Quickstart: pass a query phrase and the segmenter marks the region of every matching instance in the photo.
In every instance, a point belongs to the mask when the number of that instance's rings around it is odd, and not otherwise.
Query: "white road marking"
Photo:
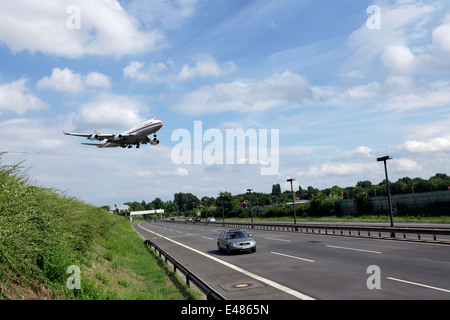
[[[450,290],[446,289],[444,289],[427,285],[413,282],[399,279],[390,277],[387,277],[387,279],[399,282],[403,282],[404,283],[413,285],[427,288],[436,290],[441,291],[448,293],[450,293]]]
[[[209,238],[209,237],[202,236],[201,238],[203,238],[209,240],[215,240],[213,238]]]
[[[264,239],[271,240],[280,241],[287,242],[291,242],[291,240],[282,239],[272,238],[267,238],[267,237]]]
[[[382,252],[369,250],[361,249],[351,248],[347,247],[343,247],[328,245],[325,246],[327,247],[341,249],[348,250],[364,252],[378,254],[382,254]]]
[[[300,260],[313,263],[316,261],[308,259],[294,256],[280,253],[274,252],[272,252],[270,253],[278,255],[291,258]]]
[[[278,289],[279,290],[303,300],[316,300],[311,297],[289,288],[273,281],[257,275],[253,273],[232,264],[217,258],[178,242],[158,234],[157,233],[147,229],[138,224],[140,228],[145,230],[162,238],[172,242],[183,247],[201,255],[228,267],[234,270],[244,274],[266,284]]]

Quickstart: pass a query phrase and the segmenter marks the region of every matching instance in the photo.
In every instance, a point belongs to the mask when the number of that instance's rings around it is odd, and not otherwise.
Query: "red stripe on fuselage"
[[[162,122],[157,122],[159,123],[154,123],[150,125],[145,126],[141,128],[135,130],[131,132],[126,133],[128,134],[133,134],[137,132],[150,127],[155,125],[162,124],[164,123]]]

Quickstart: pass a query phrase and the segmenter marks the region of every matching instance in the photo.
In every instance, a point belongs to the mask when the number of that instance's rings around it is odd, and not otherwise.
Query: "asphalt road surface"
[[[450,245],[402,241],[386,239],[377,239],[257,230],[248,232],[252,234],[257,243],[257,252],[228,255],[217,250],[217,237],[225,228],[218,224],[201,225],[160,222],[141,222],[133,226],[143,237],[154,242],[225,298],[231,300],[283,300],[306,299],[341,299],[345,300],[360,299],[399,299],[403,300],[420,299],[445,300],[450,299]]]

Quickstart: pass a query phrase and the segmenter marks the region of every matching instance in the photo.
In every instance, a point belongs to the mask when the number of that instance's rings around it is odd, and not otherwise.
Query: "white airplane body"
[[[66,135],[84,137],[92,141],[99,141],[102,143],[83,143],[81,144],[97,146],[99,148],[116,148],[114,147],[130,148],[135,144],[137,149],[142,144],[150,143],[152,145],[158,145],[159,141],[156,137],[156,133],[163,125],[163,121],[156,119],[151,119],[137,125],[130,129],[120,134],[102,134],[98,132],[92,134],[72,133],[62,132]],[[151,138],[147,137],[152,134],[155,135]]]

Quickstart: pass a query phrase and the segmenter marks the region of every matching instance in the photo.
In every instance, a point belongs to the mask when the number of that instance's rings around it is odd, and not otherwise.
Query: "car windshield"
[[[229,232],[228,234],[228,238],[231,239],[235,239],[244,238],[248,237],[248,234],[244,231],[232,231],[234,232]]]

